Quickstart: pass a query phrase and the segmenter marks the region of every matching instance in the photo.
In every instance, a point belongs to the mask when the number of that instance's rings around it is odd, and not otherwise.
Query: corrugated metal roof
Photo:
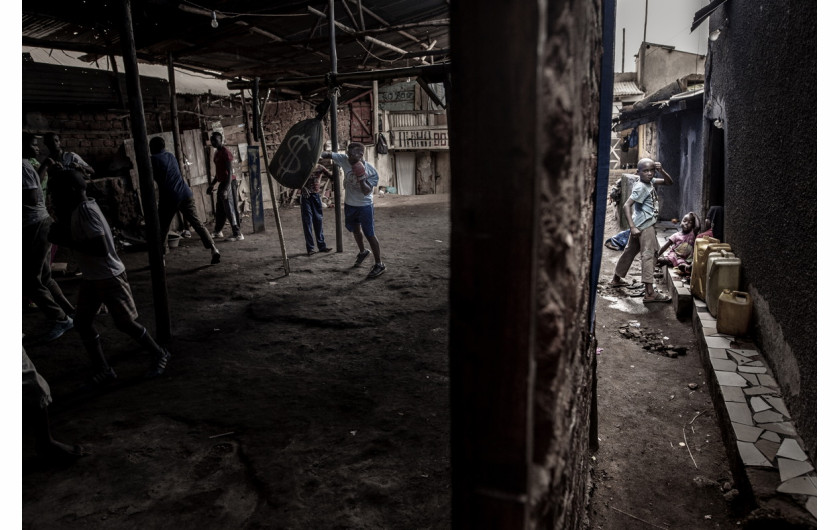
[[[629,81],[619,81],[614,83],[614,97],[622,97],[638,95],[642,95],[645,93],[639,89],[635,82]]]

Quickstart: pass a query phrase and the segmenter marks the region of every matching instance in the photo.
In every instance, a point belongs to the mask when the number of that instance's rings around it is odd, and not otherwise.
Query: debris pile
[[[675,358],[680,355],[685,355],[687,351],[687,347],[683,346],[678,346],[667,343],[668,337],[663,336],[660,330],[654,330],[641,326],[638,320],[630,320],[627,324],[620,326],[618,330],[620,334],[624,337],[640,344],[642,348],[656,354],[671,358]]]

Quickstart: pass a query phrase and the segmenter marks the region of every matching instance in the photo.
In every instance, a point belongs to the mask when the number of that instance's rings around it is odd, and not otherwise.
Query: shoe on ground
[[[216,264],[220,263],[221,259],[221,257],[220,253],[217,249],[216,251],[212,253],[211,262],[211,264]]]
[[[165,348],[161,347],[162,352],[153,362],[146,374],[147,378],[157,377],[163,374],[166,368],[168,362],[171,357],[171,353]]]
[[[215,239],[224,239],[225,236],[224,235],[222,231],[218,231],[213,233],[212,236]]]
[[[190,231],[189,230],[185,230],[181,232],[180,235],[183,238],[191,238],[192,236]]]
[[[239,241],[244,240],[244,235],[240,233],[240,234],[232,236],[228,238],[227,237],[227,241],[231,241],[231,242],[235,241]]]
[[[328,252],[329,252],[333,249],[330,247],[327,247],[320,249],[319,252],[325,253]]]
[[[354,267],[359,267],[365,259],[369,256],[371,252],[369,249],[365,249],[365,250],[359,253],[354,264]]]
[[[369,273],[367,277],[370,278],[376,278],[382,274],[386,271],[386,267],[384,263],[376,263],[372,268]]]
[[[307,254],[308,256],[312,256],[312,255],[316,254],[316,251],[313,249],[309,250],[308,249]]]
[[[73,328],[73,320],[69,316],[62,320],[55,321],[55,322],[52,328],[48,331],[44,337],[44,342],[49,342],[57,339],[63,335],[67,331]]]
[[[117,379],[117,375],[111,366],[103,368],[89,379],[88,384],[94,388],[102,388],[112,383]]]

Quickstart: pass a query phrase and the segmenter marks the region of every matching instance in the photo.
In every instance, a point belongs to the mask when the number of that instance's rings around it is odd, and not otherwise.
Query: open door
[[[416,192],[416,177],[415,173],[416,169],[416,159],[415,152],[411,151],[406,152],[394,152],[396,171],[396,175],[397,193],[401,195],[414,195]]]

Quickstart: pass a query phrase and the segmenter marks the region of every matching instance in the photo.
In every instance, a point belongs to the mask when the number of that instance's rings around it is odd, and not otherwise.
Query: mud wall
[[[725,239],[743,262],[742,288],[747,286],[755,298],[755,334],[785,394],[785,400],[812,459],[816,461],[817,391],[817,308],[816,304],[817,222],[816,108],[817,95],[816,2],[733,0],[722,5],[710,19],[710,32],[721,29],[719,39],[711,41],[707,71],[706,118],[722,120],[725,142]]]
[[[451,114],[452,216],[450,311],[450,347],[452,406],[453,528],[580,528],[586,523],[588,498],[590,423],[594,377],[594,344],[588,334],[588,280],[590,276],[593,224],[601,37],[600,4],[575,0],[544,3],[532,0],[517,2],[465,0],[452,5],[452,40],[453,60]]]

